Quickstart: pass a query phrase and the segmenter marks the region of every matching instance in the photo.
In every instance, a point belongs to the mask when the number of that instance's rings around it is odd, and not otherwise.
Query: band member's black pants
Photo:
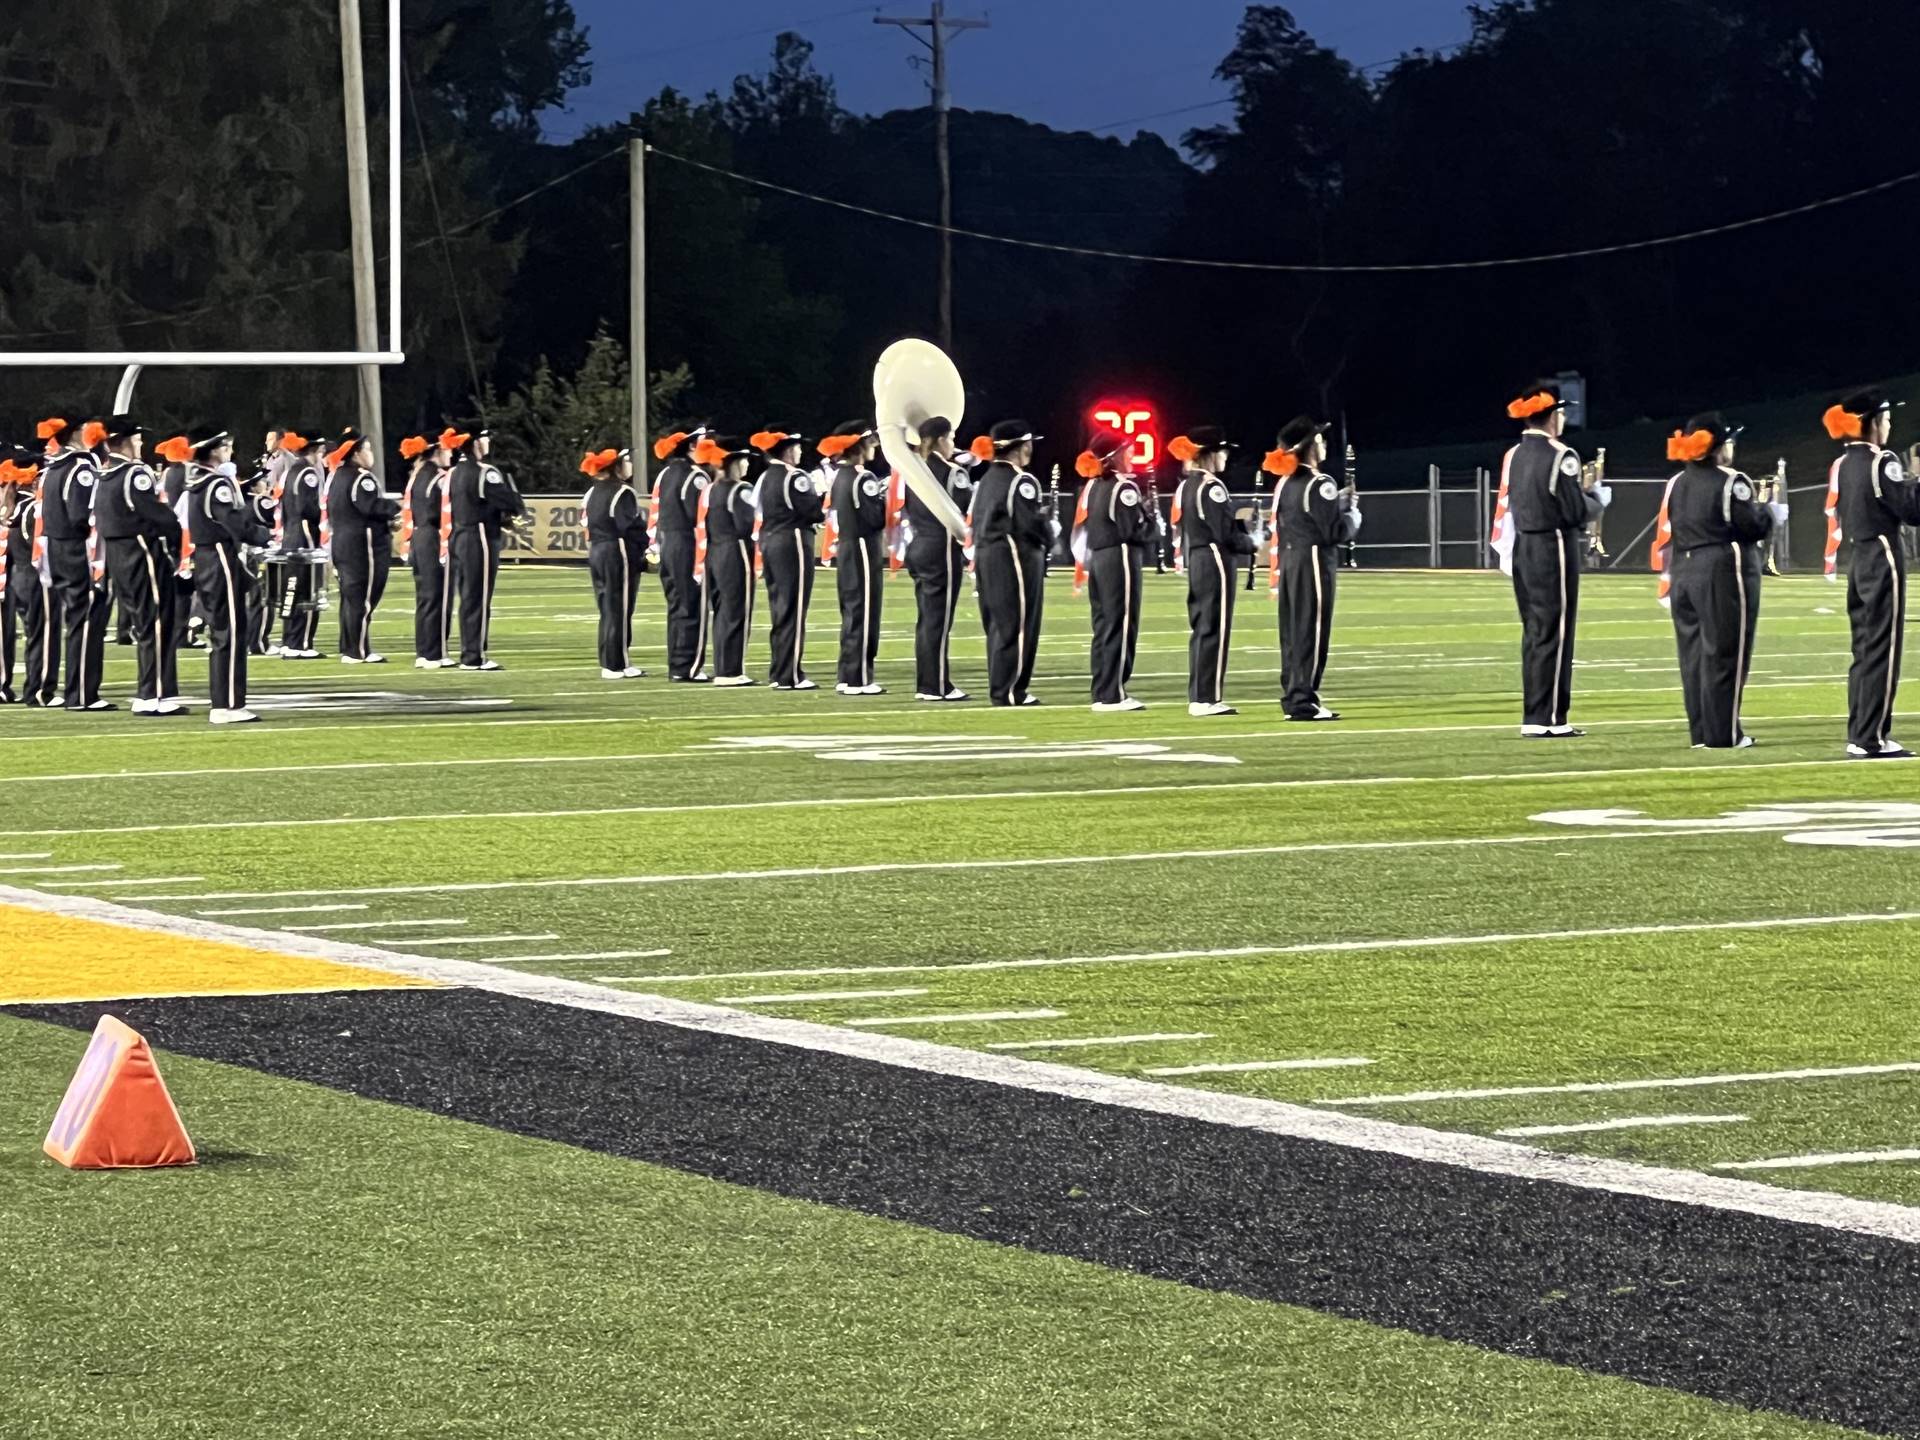
[[[324,584],[324,571],[318,566],[290,560],[283,568],[284,581],[279,587],[279,606],[283,617],[282,642],[286,650],[303,651],[316,649],[319,613],[316,602],[316,582]],[[203,604],[206,592],[199,591]]]
[[[707,561],[706,589],[713,607],[712,640],[715,678],[739,676],[745,674],[745,657],[752,616],[756,582],[752,560],[752,543],[744,538],[710,545]]]
[[[1731,544],[1673,552],[1671,603],[1691,743],[1712,748],[1732,748],[1743,737],[1739,705],[1752,663],[1753,643],[1760,602],[1760,569],[1757,547]]]
[[[1189,703],[1224,704],[1224,681],[1229,654],[1237,575],[1236,556],[1215,543],[1196,547],[1186,558],[1189,585],[1188,612],[1191,631],[1189,653]]]
[[[1091,693],[1095,704],[1114,704],[1126,699],[1125,684],[1131,673],[1137,650],[1141,614],[1143,561],[1141,548],[1123,545],[1090,552],[1087,560],[1088,588],[1092,611],[1092,635],[1090,647]]]
[[[983,615],[987,628],[989,690],[994,705],[1015,705],[1026,699],[1034,670],[1044,601],[1045,548],[1024,545],[1007,536],[980,543],[975,559]]]
[[[1312,718],[1321,707],[1320,689],[1326,667],[1333,617],[1339,556],[1336,548],[1317,546],[1283,547],[1281,558],[1279,624],[1284,714],[1297,719]]]
[[[849,686],[866,686],[874,683],[874,667],[880,640],[882,588],[887,568],[881,536],[858,538],[843,536],[836,556],[836,581],[841,612],[838,681]]]
[[[501,539],[482,525],[457,527],[452,534],[451,552],[458,602],[461,648],[459,659],[462,665],[478,666],[485,662],[489,638],[491,606],[500,563]]]
[[[1907,582],[1905,558],[1896,539],[1872,538],[1856,542],[1849,581],[1848,612],[1851,624],[1853,659],[1849,674],[1849,743],[1877,752],[1890,736],[1903,656]]]
[[[707,604],[694,575],[695,539],[690,532],[661,532],[657,538],[660,554],[659,569],[666,609],[668,668],[671,679],[686,679],[703,671],[706,661],[707,637]]]
[[[250,578],[231,547],[223,544],[197,547],[193,556],[197,597],[206,622],[209,651],[209,682],[210,704],[213,709],[240,709],[246,706],[248,657],[245,638],[249,628]]]
[[[643,546],[615,540],[601,540],[590,545],[589,566],[598,612],[598,649],[602,670],[622,671],[629,668],[633,612],[645,559]]]
[[[171,570],[164,547],[155,539],[143,536],[105,540],[108,577],[120,614],[129,627],[136,651],[136,698],[146,701],[157,700],[167,694],[163,684],[163,657],[170,628],[162,614],[171,607]]]
[[[414,577],[414,647],[416,658],[437,661],[445,659],[451,608],[452,565],[441,562],[438,530],[417,533],[409,543],[409,561]]]
[[[1565,727],[1568,721],[1584,535],[1579,531],[1521,532],[1515,536],[1512,579],[1523,628],[1522,645],[1524,707],[1523,724],[1550,728]]]
[[[55,694],[59,659],[59,637],[54,622],[54,611],[47,588],[31,565],[11,567],[8,576],[8,606],[17,620],[24,639],[24,680],[18,696],[25,703],[50,704]]]
[[[953,688],[949,662],[950,638],[965,568],[964,553],[943,530],[933,535],[913,540],[907,548],[906,563],[915,585],[917,612],[915,636],[916,693],[943,696]]]
[[[373,650],[371,643],[371,622],[389,579],[392,562],[390,535],[370,530],[358,536],[335,536],[333,547],[340,597],[340,655],[364,660]]]
[[[770,683],[776,686],[795,686],[804,678],[803,656],[805,623],[814,584],[814,535],[809,528],[764,533],[762,539],[763,562],[769,602],[770,640]]]
[[[110,600],[106,586],[93,582],[85,540],[48,540],[47,551],[64,640],[66,685],[63,703],[69,708],[83,708],[99,699]]]

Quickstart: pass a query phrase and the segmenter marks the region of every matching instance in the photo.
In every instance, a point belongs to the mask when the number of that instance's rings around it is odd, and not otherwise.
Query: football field
[[[1767,581],[1741,753],[1689,749],[1670,625],[1647,576],[1587,578],[1570,742],[1519,738],[1518,621],[1499,575],[1344,572],[1325,696],[1340,724],[1282,722],[1273,600],[1241,593],[1223,719],[1187,716],[1184,579],[1149,576],[1132,715],[1087,710],[1087,603],[1052,579],[1032,709],[989,708],[978,614],[963,601],[953,665],[973,704],[914,703],[911,584],[888,583],[878,697],[836,697],[833,577],[823,571],[807,639],[814,694],[667,685],[655,581],[643,584],[633,682],[600,680],[585,570],[519,569],[501,577],[491,673],[413,670],[404,571],[375,623],[386,667],[254,660],[255,724],[0,711],[0,1162],[2,1340],[28,1435],[111,1421],[137,1434],[1756,1436],[1919,1432],[1920,1030],[1914,1022],[1920,769],[1845,761],[1846,592],[1810,576]],[[148,1034],[204,1163],[190,1171],[100,1175],[58,1171],[37,1149],[95,1017],[109,1010]],[[109,697],[128,697],[132,652],[108,649]],[[182,656],[187,693],[205,695],[205,656]]]

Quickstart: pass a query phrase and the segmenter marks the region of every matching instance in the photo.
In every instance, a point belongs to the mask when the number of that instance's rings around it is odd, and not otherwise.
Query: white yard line
[[[294,906],[206,910],[195,912],[199,915],[209,917],[223,917],[363,911],[371,907],[366,904],[342,903]]]
[[[508,766],[580,764],[607,764],[684,757],[685,750],[593,755],[513,756],[406,761],[377,761],[258,766],[215,767],[190,769],[34,774],[0,776],[0,785],[124,781],[319,772],[344,772]],[[46,858],[36,856],[3,858]]]
[[[86,872],[112,872],[125,868],[120,864],[73,864],[49,866],[32,866],[0,868],[0,876],[32,876],[66,874]]]
[[[504,943],[536,943],[552,941],[561,938],[555,933],[533,933],[529,934],[515,934],[409,939],[397,942],[415,948],[444,946]]]
[[[468,920],[457,918],[437,918],[433,919],[417,919],[293,925],[282,927],[290,931],[316,933],[379,929],[457,927],[466,925]]]
[[[1065,1012],[1049,1009],[986,1011],[854,1019],[843,1022],[852,1027],[882,1027],[1040,1020],[1065,1018]]]
[[[1696,832],[1631,830],[1583,831],[1537,834],[1374,841],[1316,842],[1193,850],[971,860],[937,860],[712,872],[688,872],[633,876],[605,876],[278,891],[220,892],[155,896],[154,900],[205,902],[209,900],[468,893],[526,889],[591,888],[772,881],[884,874],[969,872],[1248,858],[1279,855],[1522,846],[1548,844],[1565,846],[1600,841],[1691,838]],[[1802,826],[1764,824],[1714,830],[1713,835],[1775,832]],[[841,973],[833,970],[787,972],[792,973]]]
[[[699,1032],[722,1034],[1012,1089],[1129,1109],[1585,1190],[1631,1195],[1920,1244],[1920,1208],[1768,1185],[1725,1175],[1712,1175],[1548,1151],[1504,1140],[1436,1130],[1205,1088],[1185,1087],[771,1015],[612,990],[604,987],[437,957],[410,956],[335,940],[238,927],[125,907],[91,898],[0,887],[0,901],[143,930],[239,943]]]
[[[1660,923],[1546,931],[1508,931],[1477,934],[1249,945],[1234,947],[1120,953],[1095,956],[1047,957],[938,963],[913,963],[635,976],[597,976],[603,983],[632,985],[909,974],[930,974],[1296,955],[1302,954],[1413,950],[1707,932],[1788,929],[1860,924],[1920,922],[1920,911],[1873,912],[1828,916],[1774,917],[1734,921]]]
[[[1878,1151],[1836,1152],[1730,1162],[1717,1162],[1712,1169],[1729,1171],[1751,1171],[1808,1168],[1841,1165],[1880,1163],[1903,1163],[1920,1162],[1920,1149],[1890,1149]]]
[[[1324,1099],[1315,1103],[1339,1106],[1366,1106],[1482,1100],[1535,1095],[1601,1093],[1854,1077],[1900,1073],[1920,1072],[1920,1061],[1885,1064],[1631,1080],[1490,1088],[1404,1092]]]
[[[1212,1034],[1204,1032],[1141,1034],[1014,1042],[997,1042],[986,1045],[985,1049],[996,1051],[1019,1051],[1109,1047],[1142,1044],[1201,1041],[1215,1038]]]
[[[55,881],[41,882],[40,888],[53,889],[109,889],[117,891],[138,887],[202,882],[205,878],[196,874],[137,879],[109,878],[75,881]]]
[[[714,1003],[723,1005],[790,1004],[851,1001],[877,999],[917,997],[928,993],[927,987],[904,987],[906,988],[804,992],[780,994],[759,994],[716,998]]]
[[[489,957],[477,962],[492,965],[509,965],[536,964],[550,962],[582,962],[667,957],[674,952],[670,949],[654,949],[650,950],[616,951],[570,954],[528,955]]]
[[[1158,1077],[1173,1077],[1197,1075],[1350,1068],[1372,1065],[1375,1061],[1364,1057],[1337,1057],[1333,1058],[1308,1058],[1245,1062],[1201,1064],[1184,1066],[1151,1068],[1145,1074]]]
[[[1584,1123],[1524,1126],[1500,1129],[1493,1132],[1497,1137],[1524,1138],[1593,1133],[1620,1130],[1747,1122],[1751,1118],[1743,1114],[1678,1114],[1646,1117],[1627,1117]]]
[[[52,858],[51,852],[24,852],[0,854],[0,861],[31,861],[44,860]]]

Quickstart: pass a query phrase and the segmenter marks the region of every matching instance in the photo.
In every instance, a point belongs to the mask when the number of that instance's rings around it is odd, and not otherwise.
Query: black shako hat
[[[122,414],[110,417],[105,423],[107,438],[111,441],[117,441],[146,433],[146,428],[129,415]]]
[[[190,448],[197,453],[211,448],[223,442],[230,442],[232,438],[230,431],[208,423],[190,427],[188,434]]]
[[[1200,454],[1221,451],[1230,451],[1238,448],[1227,439],[1224,431],[1220,426],[1206,425],[1189,429],[1186,433],[1186,437]]]
[[[1327,422],[1318,421],[1308,415],[1303,414],[1293,418],[1282,427],[1277,436],[1277,447],[1289,451],[1299,451],[1305,448],[1315,437],[1326,433],[1331,427]]]
[[[1046,437],[1035,433],[1027,421],[1019,419],[997,422],[990,429],[989,436],[996,450],[1012,448],[1024,443],[1036,442]]]
[[[1564,408],[1566,404],[1558,382],[1542,379],[1532,382],[1519,390],[1507,407],[1508,417],[1527,425],[1553,410]]]

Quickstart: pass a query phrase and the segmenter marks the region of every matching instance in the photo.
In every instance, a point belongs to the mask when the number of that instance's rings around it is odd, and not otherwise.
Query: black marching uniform
[[[859,463],[847,462],[836,467],[830,497],[839,532],[834,566],[841,616],[838,680],[843,687],[866,688],[875,685],[874,670],[880,639],[882,588],[886,572],[884,537],[886,526],[886,483]]]
[[[1853,545],[1848,584],[1848,611],[1852,632],[1852,662],[1849,673],[1849,745],[1871,756],[1888,750],[1903,657],[1907,605],[1907,568],[1901,526],[1920,525],[1920,484],[1906,477],[1896,454],[1863,441],[1845,447],[1835,467],[1838,481],[1838,516],[1843,537]]]
[[[914,582],[917,605],[915,640],[916,694],[943,699],[956,689],[951,678],[949,661],[950,639],[966,568],[965,551],[911,487],[905,496],[905,518],[911,532],[906,551],[906,566]],[[948,497],[964,510],[971,493],[971,480],[964,466],[938,455],[928,457],[928,467]],[[957,489],[956,481],[966,483],[966,489]]]
[[[450,554],[444,561],[441,552],[442,507],[448,504],[448,482],[451,472],[429,460],[422,463],[409,480],[403,499],[411,507],[412,529],[406,558],[414,577],[415,659],[437,663],[445,661],[452,611],[452,567]]]
[[[1004,461],[994,461],[976,476],[971,513],[975,537],[975,562],[983,620],[986,624],[990,697],[995,706],[1022,705],[1028,702],[1042,617],[1047,554],[1054,539],[1038,480]]]
[[[54,693],[58,660],[58,642],[47,587],[32,562],[33,539],[40,498],[23,490],[16,504],[11,527],[7,532],[7,570],[6,595],[0,598],[12,620],[17,621],[24,644],[25,675],[18,699],[32,705],[50,705]],[[0,675],[0,690],[9,686],[12,669],[12,645],[7,646],[5,675]]]
[[[285,552],[316,549],[321,545],[322,487],[320,468],[299,457],[292,457],[280,501],[280,546]],[[276,583],[276,601],[283,617],[282,650],[300,655],[316,649],[319,618],[317,584],[324,585],[323,568],[290,558],[283,565],[283,578]]]
[[[256,591],[250,603],[250,619],[249,654],[262,656],[269,653],[274,612],[273,599],[256,584]],[[273,494],[270,469],[256,477],[256,485],[263,477],[268,482],[266,488],[253,490],[248,499],[255,518],[271,535],[277,529],[280,500]],[[264,562],[251,559],[248,569],[257,582],[263,579]],[[279,572],[284,583],[284,566],[274,566],[273,570]]]
[[[756,584],[753,535],[756,516],[751,487],[745,480],[723,477],[713,481],[708,492],[706,570],[704,590],[713,611],[713,665],[715,680],[743,678]]]
[[[598,648],[602,670],[625,673],[631,666],[632,618],[641,575],[645,572],[648,540],[645,510],[633,485],[607,472],[597,478],[582,500],[589,546],[589,565],[599,618]]]
[[[824,522],[823,498],[811,473],[775,460],[760,477],[759,490],[762,521],[761,546],[769,604],[771,664],[769,681],[776,689],[796,688],[807,680],[803,664],[805,623],[814,585],[816,528]]]
[[[669,680],[685,681],[704,676],[708,633],[708,608],[695,575],[696,525],[700,495],[710,481],[705,471],[682,456],[667,461],[656,479],[654,524],[660,577],[665,602]]]
[[[1133,478],[1107,475],[1089,481],[1085,525],[1088,584],[1093,626],[1090,650],[1092,702],[1096,704],[1118,704],[1127,699],[1125,688],[1135,663],[1141,615],[1144,553],[1155,534],[1141,487]]]
[[[1191,632],[1189,651],[1189,704],[1224,705],[1224,681],[1229,655],[1239,558],[1254,554],[1253,537],[1235,517],[1232,498],[1219,477],[1203,471],[1190,471],[1180,480],[1180,537],[1188,581],[1188,615]]]
[[[189,465],[186,486],[189,534],[193,545],[194,578],[200,606],[205,616],[209,651],[210,704],[213,710],[243,710],[247,700],[247,634],[251,581],[240,554],[242,547],[267,545],[272,536],[240,493],[236,481],[197,464]]]
[[[107,620],[110,602],[107,586],[94,582],[88,550],[98,472],[93,456],[86,450],[70,449],[44,463],[41,496],[56,629],[64,635],[65,703],[67,709],[87,709],[99,704]]]
[[[375,653],[371,645],[371,623],[387,585],[392,565],[392,526],[399,513],[399,503],[384,493],[379,477],[347,460],[336,469],[329,482],[326,494],[332,558],[340,593],[340,654],[344,660],[366,660]]]
[[[1740,717],[1741,700],[1751,666],[1762,579],[1762,543],[1772,529],[1772,516],[1756,499],[1755,486],[1745,474],[1713,464],[1689,463],[1669,483],[1666,502],[1671,531],[1670,602],[1692,745],[1710,748],[1736,748],[1745,736]]]
[[[1282,480],[1276,490],[1272,520],[1280,549],[1279,622],[1284,716],[1296,720],[1315,720],[1324,708],[1320,698],[1334,614],[1340,549],[1357,534],[1350,512],[1341,504],[1338,484],[1326,474],[1304,468]]]
[[[184,539],[181,547],[173,552],[174,569],[169,620],[171,631],[164,654],[177,660],[178,649],[184,644],[191,646],[195,638],[196,623],[204,625],[204,616],[198,616],[199,603],[190,557],[185,557]],[[184,538],[187,530],[185,498],[189,468],[184,463],[170,462],[159,473],[162,493],[180,521]],[[176,698],[179,693],[177,670],[169,666],[163,684],[165,698]]]
[[[110,462],[101,478],[96,504],[97,525],[105,551],[108,579],[120,613],[132,632],[137,664],[136,699],[155,703],[170,694],[163,683],[171,670],[173,574],[172,556],[179,544],[180,520],[162,500],[155,471],[141,461],[118,457]]]
[[[1604,502],[1581,487],[1582,460],[1574,450],[1542,431],[1528,430],[1504,458],[1510,517],[1513,527],[1512,580],[1523,627],[1522,647],[1524,704],[1523,727],[1530,733],[1567,729],[1585,527],[1602,514]]]
[[[524,514],[527,506],[512,482],[489,461],[467,457],[454,467],[449,484],[453,518],[451,554],[459,612],[462,668],[482,668],[490,663],[487,658],[491,607],[502,551],[502,533],[507,520]]]

